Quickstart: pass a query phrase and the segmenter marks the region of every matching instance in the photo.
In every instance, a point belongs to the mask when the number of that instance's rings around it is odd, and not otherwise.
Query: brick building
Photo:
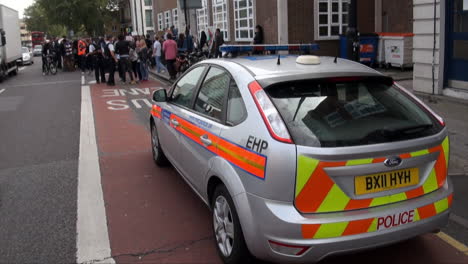
[[[264,30],[264,42],[269,44],[288,43],[306,43],[315,42],[321,45],[320,53],[330,55],[338,55],[339,34],[345,33],[348,21],[348,10],[349,0],[201,0],[202,8],[190,11],[188,15],[191,23],[192,34],[198,34],[209,29],[213,31],[219,27],[223,33],[225,41],[229,43],[247,44],[252,42],[254,35],[254,29],[256,25],[261,25]],[[358,30],[363,33],[374,32],[412,32],[413,18],[413,4],[411,0],[395,0],[391,1],[375,0],[358,0]],[[183,12],[178,6],[178,0],[153,0],[153,7],[157,32],[173,25],[179,29],[185,27]]]

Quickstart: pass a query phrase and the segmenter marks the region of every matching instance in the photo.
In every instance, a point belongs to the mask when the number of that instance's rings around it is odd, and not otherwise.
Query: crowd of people
[[[144,36],[132,36],[128,34],[122,34],[115,38],[111,36],[96,38],[86,38],[69,40],[64,35],[62,39],[52,38],[47,40],[43,47],[43,70],[47,61],[47,56],[51,56],[58,69],[65,71],[74,71],[79,68],[83,73],[91,74],[94,70],[96,83],[107,83],[110,87],[115,85],[114,75],[117,70],[121,82],[133,84],[148,81],[150,67],[155,67],[158,73],[167,72],[171,79],[175,79],[178,72],[177,59],[180,53],[189,53],[196,50],[203,52],[209,57],[216,58],[221,57],[220,46],[224,44],[224,38],[220,29],[216,29],[215,33],[202,31],[199,39],[190,34],[190,28],[186,28],[185,33],[178,34],[178,30],[173,27],[165,29],[162,34],[156,35],[151,39],[149,35]],[[263,43],[263,30],[257,25],[255,43]],[[105,73],[109,73],[107,79]]]

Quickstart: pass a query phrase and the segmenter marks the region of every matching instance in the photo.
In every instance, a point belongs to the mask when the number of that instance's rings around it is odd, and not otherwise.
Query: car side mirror
[[[162,88],[153,92],[153,101],[158,102],[166,102],[167,100],[167,94],[166,89]]]

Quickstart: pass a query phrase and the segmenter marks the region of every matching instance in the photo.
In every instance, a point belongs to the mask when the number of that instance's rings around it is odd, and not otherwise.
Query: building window
[[[159,31],[163,31],[163,15],[162,13],[158,13],[158,29]]]
[[[207,0],[202,0],[202,8],[198,9],[196,9],[197,21],[197,31],[199,36],[200,36],[202,31],[205,31],[206,34],[208,34],[207,29],[208,31],[208,19],[207,4]]]
[[[172,15],[173,23],[174,27],[178,29],[179,27],[178,14],[178,10],[179,9],[176,8],[172,9]]]
[[[149,7],[147,6],[152,6],[152,0],[146,0],[144,1],[145,5],[145,6]]]
[[[234,0],[235,30],[235,41],[252,41],[254,34],[254,10],[253,8],[254,4],[254,0]]]
[[[146,27],[153,27],[152,10],[145,10],[145,17]]]
[[[224,40],[229,41],[229,30],[228,21],[227,0],[212,0],[213,14],[213,28],[215,29],[219,28],[222,34],[223,34]]]
[[[315,0],[315,29],[315,39],[338,39],[340,34],[345,34],[347,29],[348,23],[348,16],[349,0]]]
[[[171,11],[167,10],[169,11],[165,11],[164,14],[165,24],[165,28],[169,28],[172,24],[171,23]]]

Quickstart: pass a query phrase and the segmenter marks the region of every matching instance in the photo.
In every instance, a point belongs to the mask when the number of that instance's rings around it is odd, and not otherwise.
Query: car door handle
[[[176,119],[172,119],[171,121],[172,125],[177,127],[178,125],[179,127],[179,123]]]
[[[207,134],[200,136],[200,139],[203,144],[203,145],[207,146],[211,146],[212,145],[212,141],[209,139]]]

